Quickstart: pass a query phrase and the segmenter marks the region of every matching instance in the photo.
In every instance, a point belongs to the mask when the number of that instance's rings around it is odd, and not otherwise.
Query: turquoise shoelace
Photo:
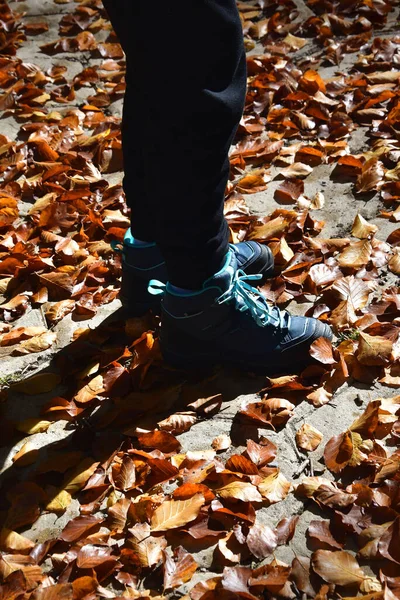
[[[217,304],[222,304],[228,302],[235,302],[235,308],[241,312],[249,311],[252,317],[259,327],[264,327],[267,325],[273,325],[280,329],[288,328],[290,316],[286,311],[281,311],[276,307],[269,305],[266,300],[259,291],[248,283],[250,281],[258,281],[262,279],[262,275],[256,274],[252,275],[248,275],[242,270],[237,270],[233,277],[230,285],[227,291],[222,294],[216,301]],[[148,288],[149,293],[153,295],[163,295],[167,285],[157,280],[150,280]]]
[[[237,309],[241,312],[249,311],[252,317],[259,327],[264,327],[267,325],[274,325],[280,329],[289,327],[289,317],[288,313],[270,305],[259,291],[248,283],[250,281],[257,281],[263,278],[261,274],[248,275],[244,271],[240,269],[236,271],[229,288],[224,294],[217,299],[217,304],[222,304],[226,302],[234,301]]]

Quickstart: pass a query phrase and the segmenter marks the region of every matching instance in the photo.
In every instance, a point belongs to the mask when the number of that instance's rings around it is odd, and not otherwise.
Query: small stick
[[[298,469],[294,474],[293,477],[296,478],[300,476],[304,471],[309,464],[309,460],[307,457],[301,464]]]

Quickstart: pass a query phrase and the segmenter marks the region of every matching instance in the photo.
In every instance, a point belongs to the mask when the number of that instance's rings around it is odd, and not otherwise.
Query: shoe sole
[[[188,355],[189,353],[183,355],[180,353],[163,346],[163,341],[161,336],[160,341],[160,346],[163,357],[166,363],[177,369],[191,371],[206,368],[211,368],[217,365],[234,368],[244,371],[251,372],[260,375],[278,375],[289,371],[294,372],[299,371],[316,361],[309,355],[308,351],[311,344],[320,337],[324,337],[332,342],[333,337],[333,333],[327,325],[317,321],[316,327],[314,334],[298,346],[293,346],[280,354],[272,353],[264,359],[262,364],[249,366],[249,361],[231,359],[227,360],[207,354]],[[279,360],[275,359],[279,356]],[[317,334],[317,327],[319,330]]]

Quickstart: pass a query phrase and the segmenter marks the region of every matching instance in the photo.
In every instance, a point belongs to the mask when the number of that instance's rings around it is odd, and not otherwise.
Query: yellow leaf
[[[12,390],[18,392],[23,393],[29,395],[34,395],[48,392],[54,389],[61,381],[61,377],[54,373],[46,372],[44,373],[40,373],[22,381],[17,383],[12,386]]]
[[[164,531],[185,525],[196,518],[198,515],[201,507],[204,503],[204,496],[201,494],[196,494],[189,499],[185,500],[168,500],[162,503],[155,511],[152,516],[150,525],[152,531]]]
[[[12,461],[16,467],[23,467],[28,466],[34,463],[37,459],[39,454],[39,450],[37,449],[28,441],[23,445],[17,453],[13,456]]]
[[[367,265],[371,257],[372,249],[371,243],[367,240],[360,240],[362,241],[352,243],[347,247],[343,251],[338,258],[338,262],[341,267],[359,268],[363,266]]]
[[[88,480],[93,474],[97,467],[99,463],[94,461],[91,457],[85,457],[78,465],[72,474],[67,475],[65,485],[63,486],[65,490],[73,494],[83,488]]]
[[[0,534],[0,548],[2,551],[21,554],[29,554],[29,553],[35,545],[32,541],[16,532],[9,529],[3,527]]]
[[[70,493],[65,490],[61,490],[46,506],[46,510],[50,512],[61,513],[65,512],[65,511],[71,503],[72,498]]]
[[[17,430],[27,434],[33,435],[33,434],[45,432],[51,424],[51,421],[42,420],[35,418],[29,418],[16,424],[16,428]]]
[[[226,499],[234,499],[241,500],[245,502],[262,502],[262,498],[259,492],[255,486],[250,483],[245,482],[241,481],[234,481],[216,490],[219,496]]]
[[[376,233],[379,228],[375,225],[371,224],[359,214],[357,214],[354,221],[351,232],[353,236],[362,239],[368,238]]]

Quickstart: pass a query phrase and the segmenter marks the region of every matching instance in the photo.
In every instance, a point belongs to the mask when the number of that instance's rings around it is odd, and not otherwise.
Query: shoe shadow
[[[141,318],[129,318],[124,309],[119,309],[94,329],[89,330],[58,352],[48,365],[34,375],[35,384],[53,379],[57,383],[48,391],[35,393],[31,379],[11,385],[4,403],[0,405],[0,485],[5,492],[0,497],[0,513],[3,517],[3,525],[10,529],[29,528],[63,488],[74,490],[81,504],[89,504],[98,500],[93,489],[83,490],[88,478],[79,483],[79,476],[93,466],[93,474],[108,468],[112,457],[121,449],[131,448],[130,435],[125,434],[139,428],[151,430],[156,428],[158,422],[176,412],[190,410],[187,405],[199,399],[221,394],[222,403],[228,403],[240,395],[257,393],[264,385],[266,378],[219,368],[188,373],[172,369],[163,363],[153,331],[157,331],[158,319],[151,315]],[[94,381],[102,376],[102,386]],[[16,446],[21,456],[15,460]],[[24,513],[25,517],[16,519],[16,514]],[[27,436],[27,431],[40,431]],[[238,428],[235,437],[240,438]],[[20,452],[22,445],[26,451]]]

